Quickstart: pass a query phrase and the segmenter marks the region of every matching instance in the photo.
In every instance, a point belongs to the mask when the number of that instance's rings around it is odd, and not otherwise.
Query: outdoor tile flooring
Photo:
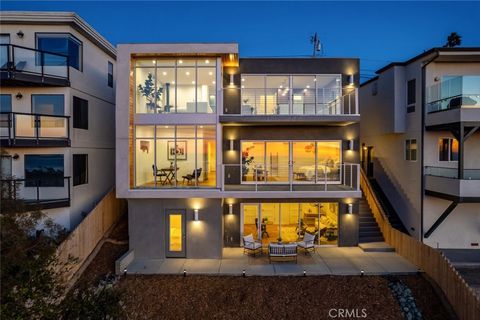
[[[344,248],[332,247],[330,248],[317,248],[316,253],[309,255],[299,252],[297,262],[279,262],[273,261],[270,265],[267,254],[259,255],[255,257],[244,255],[242,248],[225,248],[221,259],[136,259],[127,268],[128,274],[183,274],[184,269],[190,274],[229,275],[241,275],[244,269],[247,276],[269,276],[302,275],[304,270],[309,275],[359,275],[361,269],[367,274],[381,275],[386,274],[404,274],[417,272],[417,268],[399,255],[393,252],[364,252],[359,247]]]

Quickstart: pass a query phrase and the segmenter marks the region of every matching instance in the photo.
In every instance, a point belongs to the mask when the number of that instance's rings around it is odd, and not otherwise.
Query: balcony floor
[[[316,184],[318,185],[310,184],[292,184],[292,191],[357,191],[349,186],[338,184],[327,184],[325,189],[325,184]],[[257,191],[290,191],[290,184],[257,184]],[[225,184],[225,191],[255,191],[255,184]]]

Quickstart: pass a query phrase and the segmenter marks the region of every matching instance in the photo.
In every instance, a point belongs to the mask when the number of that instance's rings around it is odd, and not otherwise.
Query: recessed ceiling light
[[[283,88],[283,85],[280,85],[280,88]]]
[[[240,81],[244,82],[245,80],[245,78],[241,78],[243,79]]]
[[[207,59],[206,61],[205,59],[205,63],[208,64],[211,62]]]
[[[307,89],[311,87],[309,86],[308,84],[306,87]]]
[[[175,84],[175,81],[172,81],[172,84]]]
[[[316,82],[317,80],[315,77],[314,81]]]
[[[190,72],[187,71],[186,74],[187,76],[190,75]]]
[[[170,126],[166,126],[164,127],[168,129],[169,127]]]
[[[215,81],[212,81],[212,84],[215,84]]]
[[[192,84],[195,84],[195,81],[192,81]]]
[[[202,129],[203,127],[201,124],[200,128]]]
[[[167,76],[167,72],[163,72],[164,77],[166,74]]]
[[[183,60],[180,60],[178,61],[180,65],[181,64],[183,63]]]
[[[155,64],[155,60],[152,60],[152,63]]]
[[[210,77],[212,74],[213,76],[213,72],[209,72]]]
[[[304,89],[304,92],[307,92],[307,89]]]
[[[243,86],[242,84],[242,88],[245,88],[244,84]]]

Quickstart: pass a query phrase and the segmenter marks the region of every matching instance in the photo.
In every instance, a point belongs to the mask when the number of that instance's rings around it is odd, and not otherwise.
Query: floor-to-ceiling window
[[[302,240],[306,233],[315,234],[315,244],[324,245],[334,245],[338,244],[338,203],[269,203],[247,204],[242,204],[242,236],[252,234],[255,239],[259,239],[265,244],[272,242],[294,242]]]
[[[216,151],[215,126],[207,125],[192,125],[162,126],[138,125],[135,131],[135,187],[140,188],[164,188],[212,187],[216,187]]]
[[[242,183],[253,183],[257,182],[287,184],[291,182],[296,184],[307,183],[340,183],[341,171],[341,141],[241,141],[242,158],[241,159]]]
[[[191,59],[187,58],[177,59],[154,59],[140,59],[136,60],[135,72],[135,107],[136,113],[215,113],[216,109],[216,58]]]

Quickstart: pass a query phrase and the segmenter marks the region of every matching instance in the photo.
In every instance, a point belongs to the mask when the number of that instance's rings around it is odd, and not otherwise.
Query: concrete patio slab
[[[162,266],[165,261],[161,259],[137,259],[139,260],[134,260],[127,268],[127,274],[156,274],[162,271]]]
[[[389,273],[401,274],[406,273],[413,273],[417,272],[418,268],[412,264],[402,257],[398,255],[394,257],[378,257],[374,260]]]
[[[249,276],[255,275],[256,276],[270,276],[275,275],[274,268],[272,264],[268,264],[266,265],[249,265],[246,270],[246,275]]]
[[[165,259],[164,263],[161,266],[161,271],[158,273],[165,274],[178,274],[183,273],[184,266],[186,259]]]
[[[325,263],[332,272],[332,274],[339,275],[359,275],[360,271],[358,267],[351,263],[349,259],[343,258],[323,258],[323,259]]]
[[[289,275],[298,275],[302,274],[304,269],[303,270],[302,265],[299,265],[295,263],[290,262],[286,262],[284,263],[275,263],[273,264],[275,275],[284,275],[282,276]]]
[[[184,269],[190,274],[214,274],[219,272],[221,260],[219,259],[186,259],[186,261],[184,265]]]
[[[243,270],[246,270],[248,266],[248,261],[243,261],[240,259],[222,259],[221,262],[219,270],[219,274],[224,275],[241,275]]]
[[[377,274],[375,275],[387,273],[387,270],[375,261],[375,259],[366,257],[353,257],[349,259],[357,268],[359,270],[363,270],[365,274]]]

